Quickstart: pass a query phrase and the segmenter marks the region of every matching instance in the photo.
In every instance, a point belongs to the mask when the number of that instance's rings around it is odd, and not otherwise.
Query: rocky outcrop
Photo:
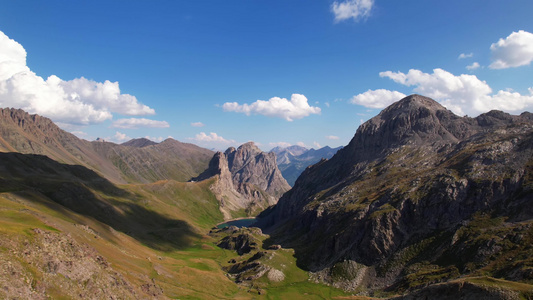
[[[262,152],[252,141],[241,146],[237,149],[230,147],[223,153],[218,151],[210,161],[208,169],[199,176],[191,180],[195,181],[199,181],[214,177],[216,181],[211,188],[221,203],[221,210],[227,219],[231,219],[232,212],[241,210],[245,210],[248,215],[253,215],[263,209],[275,204],[281,195],[290,189],[290,187],[279,171],[277,167],[275,154]]]
[[[529,112],[516,117],[502,112],[493,111],[474,118],[456,116],[433,100],[419,95],[412,95],[386,108],[377,116],[360,126],[351,142],[329,160],[323,160],[305,170],[291,191],[285,194],[269,213],[265,213],[260,225],[266,231],[272,233],[272,243],[294,248],[300,265],[316,274],[317,280],[352,290],[373,290],[382,289],[400,292],[411,291],[426,285],[480,272],[511,280],[530,280],[526,272],[533,260],[515,257],[530,257],[533,253],[526,245],[532,236],[533,210],[533,121]],[[519,240],[513,236],[516,231],[524,237]]]
[[[218,242],[217,246],[221,248],[230,250],[234,250],[240,255],[242,255],[258,249],[258,242],[252,234],[245,230],[240,230],[236,227],[233,226],[223,230],[232,233],[228,235]]]

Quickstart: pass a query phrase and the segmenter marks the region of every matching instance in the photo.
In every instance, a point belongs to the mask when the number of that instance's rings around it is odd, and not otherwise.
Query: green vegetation
[[[267,273],[248,284],[235,284],[222,269],[232,259],[249,259],[253,254],[240,257],[235,252],[217,247],[218,239],[205,234],[216,224],[224,220],[218,202],[209,188],[213,180],[190,183],[171,181],[161,181],[150,184],[125,185],[115,186],[91,171],[58,164],[43,157],[35,163],[47,176],[35,173],[21,176],[5,176],[1,178],[0,209],[0,259],[12,262],[9,267],[17,270],[0,281],[3,287],[8,280],[12,286],[16,285],[30,297],[38,295],[56,298],[75,298],[85,293],[110,293],[127,299],[135,295],[159,295],[162,291],[167,297],[185,299],[287,299],[321,299],[347,295],[340,290],[310,282],[307,272],[297,267],[293,249],[267,250],[273,255],[259,259],[266,265],[283,273],[284,280],[272,282]],[[77,277],[62,266],[70,261],[80,261],[79,256],[84,258],[83,265],[88,278]],[[0,289],[0,298],[8,298],[14,295]],[[257,239],[262,242],[267,236],[258,234]],[[51,244],[61,249],[50,250]],[[110,286],[116,279],[119,283]]]

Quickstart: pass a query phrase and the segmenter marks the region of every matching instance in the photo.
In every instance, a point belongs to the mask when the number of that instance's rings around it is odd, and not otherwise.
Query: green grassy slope
[[[102,298],[110,295],[125,298],[236,299],[284,299],[288,297],[298,299],[324,299],[346,294],[338,290],[309,281],[307,273],[297,267],[292,250],[277,250],[268,264],[284,272],[286,276],[282,282],[273,282],[265,275],[256,281],[256,287],[236,284],[223,269],[230,259],[244,259],[235,252],[217,247],[218,238],[207,234],[212,227],[223,220],[217,201],[209,189],[211,181],[187,183],[166,180],[150,184],[128,185],[115,185],[85,167],[60,164],[44,156],[12,153],[0,153],[0,259],[3,263],[0,269],[0,298]]]

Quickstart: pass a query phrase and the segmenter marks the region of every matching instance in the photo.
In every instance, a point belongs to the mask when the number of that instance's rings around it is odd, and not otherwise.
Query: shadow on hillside
[[[200,237],[188,223],[182,220],[173,219],[148,209],[136,202],[144,200],[131,193],[117,187],[110,182],[93,171],[81,166],[61,164],[45,156],[14,153],[0,153],[0,192],[9,191],[13,192],[36,191],[50,199],[53,203],[40,200],[31,196],[30,201],[38,201],[45,205],[70,217],[73,215],[68,210],[97,220],[110,226],[115,230],[122,232],[134,238],[144,244],[154,249],[165,251],[190,247],[196,238]]]

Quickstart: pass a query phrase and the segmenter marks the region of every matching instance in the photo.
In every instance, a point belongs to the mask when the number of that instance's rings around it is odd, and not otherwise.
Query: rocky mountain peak
[[[35,130],[45,131],[51,133],[57,133],[60,129],[48,118],[40,116],[35,114],[31,115],[23,110],[22,109],[8,108],[0,109],[1,120],[2,124],[8,122],[26,131],[37,131]]]
[[[394,288],[415,278],[419,279],[428,273],[420,272],[420,261],[436,266],[444,262],[458,268],[454,274],[448,274],[442,281],[476,273],[472,270],[484,270],[489,260],[509,262],[507,267],[493,267],[494,273],[513,280],[530,278],[530,275],[516,275],[522,264],[514,261],[515,254],[501,249],[506,242],[513,250],[522,247],[519,240],[512,240],[509,227],[518,232],[531,230],[514,224],[533,224],[532,195],[533,120],[530,113],[514,116],[498,111],[492,111],[475,118],[457,116],[431,99],[414,94],[393,104],[359,127],[352,141],[329,160],[324,160],[307,168],[297,180],[292,190],[284,195],[274,208],[264,214],[260,222],[265,232],[272,233],[273,241],[285,247],[293,247],[302,265],[332,284],[346,281],[353,288]],[[499,237],[502,243],[488,250],[483,246],[494,242]],[[339,268],[351,274],[339,280]],[[486,226],[495,228],[492,234],[486,234]],[[523,249],[524,257],[531,257],[529,250]]]
[[[411,144],[422,145],[428,142],[432,143],[439,141],[444,143],[457,142],[457,139],[467,134],[468,129],[473,123],[454,114],[435,101],[429,98],[417,95],[411,95],[393,104],[384,110],[377,116],[368,121],[359,128],[356,134],[359,138],[356,142],[361,144],[373,152],[377,148],[389,148],[405,144]]]
[[[263,152],[254,144],[256,143],[253,142],[248,142],[238,147],[237,152],[245,156],[248,156]]]
[[[234,152],[236,152],[236,149],[234,147],[230,147],[223,153],[227,155],[228,155]]]
[[[249,142],[242,145],[236,149],[232,147],[228,148],[224,153],[220,152],[216,153],[210,163],[209,168],[198,177],[193,179],[194,181],[204,180],[216,176],[218,181],[213,190],[229,210],[247,209],[251,212],[255,211],[259,208],[263,209],[276,203],[279,198],[282,194],[290,189],[289,185],[283,177],[276,164],[276,157],[274,153],[263,153],[253,142]],[[224,211],[224,207],[221,208],[227,217],[231,212]]]

